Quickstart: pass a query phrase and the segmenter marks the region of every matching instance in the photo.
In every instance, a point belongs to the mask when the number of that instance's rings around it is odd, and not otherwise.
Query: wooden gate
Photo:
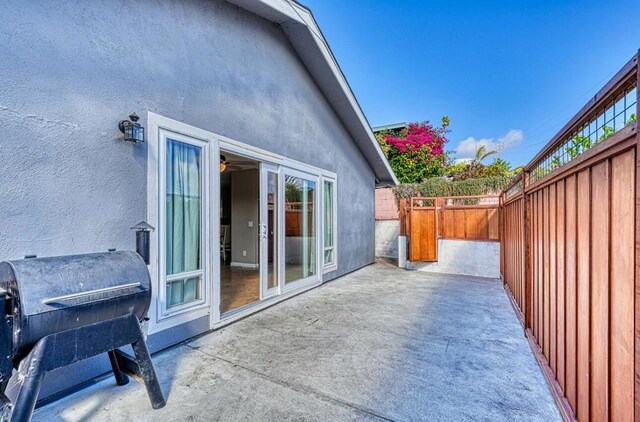
[[[409,234],[410,242],[410,246],[409,257],[411,261],[419,261],[426,262],[437,261],[438,257],[438,245],[437,238],[438,232],[437,203],[436,198],[417,198],[413,197],[410,202],[410,230]]]
[[[408,259],[414,262],[432,262],[438,260],[438,239],[484,241],[499,241],[500,235],[499,231],[498,196],[481,195],[477,196],[445,197],[413,197],[409,200],[401,199],[399,204],[400,218],[400,235],[408,237],[409,244],[408,249],[409,254]]]

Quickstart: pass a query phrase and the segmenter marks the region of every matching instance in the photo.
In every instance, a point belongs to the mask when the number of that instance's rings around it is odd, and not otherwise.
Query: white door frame
[[[322,226],[323,214],[321,205],[322,189],[322,177],[337,178],[334,173],[282,156],[152,112],[147,112],[148,135],[147,176],[147,222],[157,229],[151,233],[151,263],[149,268],[153,287],[153,296],[149,313],[149,333],[151,334],[207,316],[210,328],[217,328],[320,284],[323,277],[323,235]],[[218,167],[220,149],[250,158],[277,169],[278,179],[278,233],[277,237],[278,251],[278,289],[276,294],[223,320],[220,314],[220,179]],[[208,163],[205,183],[208,187],[206,194],[205,216],[207,240],[206,263],[204,287],[205,301],[192,309],[181,309],[180,314],[159,316],[162,303],[160,291],[165,288],[160,266],[165,254],[159,239],[167,234],[160,215],[165,206],[163,193],[160,189],[164,182],[166,166],[161,137],[161,129],[202,142]],[[315,275],[284,286],[285,248],[284,173],[315,181],[316,185],[315,212],[315,227],[317,246]]]
[[[287,284],[285,278],[286,243],[284,233],[286,229],[284,220],[281,226],[282,238],[280,268],[280,274],[282,274],[281,292],[284,294],[297,290],[311,284],[320,283],[322,280],[322,262],[320,258],[320,252],[322,248],[322,239],[319,232],[321,228],[320,195],[320,184],[321,176],[287,167],[283,167],[282,172],[283,176],[282,191],[283,192],[281,200],[283,212],[283,221],[286,211],[284,207],[285,200],[284,196],[285,186],[284,180],[286,176],[291,176],[315,182],[314,199],[314,226],[316,250],[315,259],[316,263],[315,268],[315,274],[305,278]]]
[[[278,166],[261,161],[260,166],[260,301],[269,297],[280,294],[280,287],[281,281],[279,263],[281,257],[280,236],[282,229],[280,222],[280,215],[282,212],[282,208],[280,204],[280,170]],[[268,286],[268,279],[269,231],[268,204],[268,200],[269,182],[268,177],[269,173],[275,174],[277,183],[276,190],[275,207],[273,215],[275,230],[274,242],[275,254],[273,266],[275,271],[276,285],[270,289]]]

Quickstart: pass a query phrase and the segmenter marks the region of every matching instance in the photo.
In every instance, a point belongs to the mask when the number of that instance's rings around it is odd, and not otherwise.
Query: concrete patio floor
[[[143,386],[135,382],[119,388],[110,377],[61,400],[36,410],[34,421],[75,420],[134,421],[337,420],[421,420],[550,421],[562,419],[499,280],[401,270],[387,263],[379,262],[217,331],[153,356],[168,402],[165,408],[153,412]]]

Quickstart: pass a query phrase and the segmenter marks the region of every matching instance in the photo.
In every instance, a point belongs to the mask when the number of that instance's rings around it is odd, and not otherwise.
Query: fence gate
[[[409,257],[411,261],[418,261],[429,262],[438,260],[438,241],[437,243],[438,229],[437,204],[436,198],[421,198],[413,197],[410,203],[410,230],[409,234],[410,244]]]

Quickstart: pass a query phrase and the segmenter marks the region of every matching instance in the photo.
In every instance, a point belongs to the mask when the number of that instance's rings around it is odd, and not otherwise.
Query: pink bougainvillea
[[[441,156],[444,152],[444,146],[447,141],[445,134],[447,129],[441,128],[435,128],[426,121],[421,123],[413,123],[409,124],[407,129],[403,130],[399,137],[394,136],[390,134],[385,135],[385,139],[389,145],[397,149],[400,153],[413,152],[418,152],[424,147],[428,148],[429,152],[435,156]]]
[[[446,136],[449,119],[445,116],[441,127],[434,127],[429,122],[415,123],[409,124],[407,128],[399,132],[383,132],[375,135],[388,159],[391,166],[399,180],[404,183],[415,183],[420,182],[427,178],[440,176],[444,174],[444,168],[449,160],[445,150],[445,145],[448,141]]]

